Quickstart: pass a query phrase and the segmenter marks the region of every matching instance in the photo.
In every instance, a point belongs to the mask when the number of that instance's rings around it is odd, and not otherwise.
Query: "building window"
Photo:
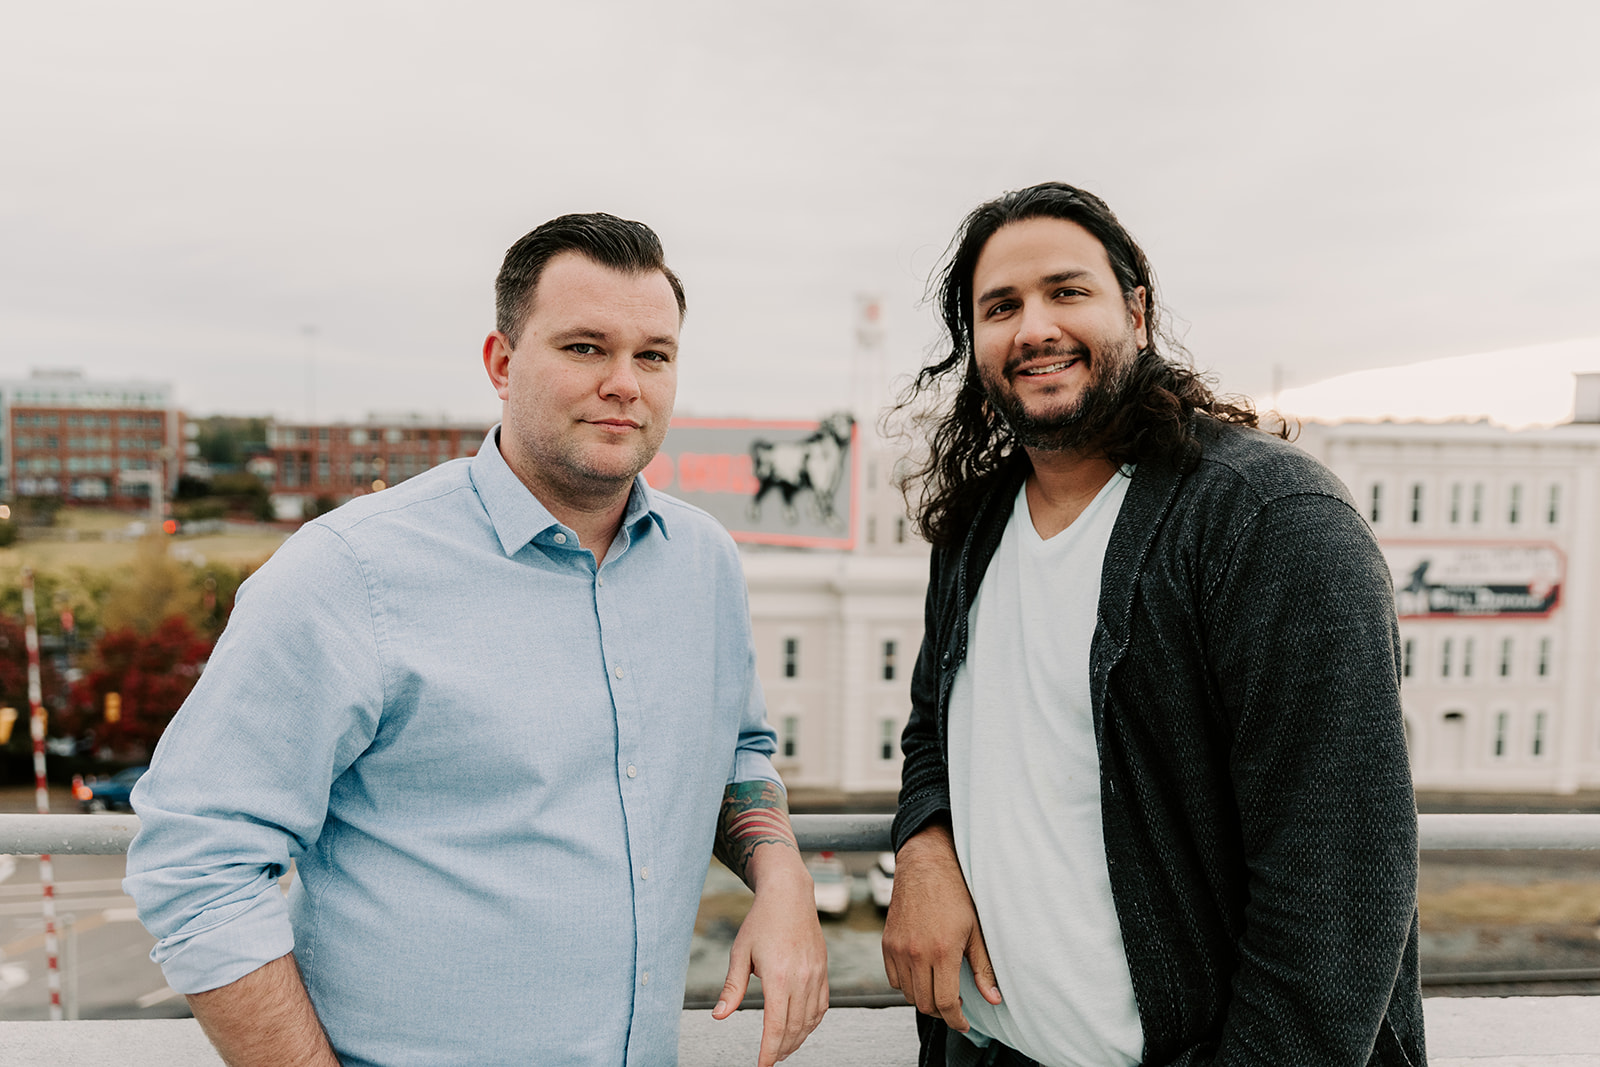
[[[790,679],[798,678],[799,656],[798,652],[799,646],[799,638],[790,637],[783,640],[783,677]]]
[[[904,544],[906,540],[907,524],[905,517],[897,517],[895,524],[895,532],[894,539],[896,544]]]
[[[1531,747],[1531,753],[1535,758],[1544,755],[1544,745],[1547,717],[1546,711],[1540,711],[1535,714]]]
[[[1542,678],[1549,676],[1551,660],[1551,638],[1547,636],[1540,639],[1537,664],[1537,675]]]
[[[879,756],[881,760],[890,760],[894,758],[896,726],[895,720],[887,718],[880,720],[880,731]]]
[[[798,741],[799,719],[795,716],[788,716],[783,719],[782,734],[782,755],[786,758],[796,758],[798,750]]]
[[[1514,483],[1510,488],[1508,511],[1508,523],[1514,526],[1520,523],[1522,504],[1522,486]]]
[[[1442,642],[1441,649],[1441,677],[1446,678],[1450,678],[1451,665],[1452,640],[1447,638]]]
[[[1402,677],[1409,678],[1413,676],[1413,664],[1415,648],[1415,639],[1406,639],[1403,644],[1402,665]]]
[[[1509,727],[1509,713],[1502,711],[1496,714],[1493,750],[1494,757],[1504,757],[1506,750],[1507,738]]]
[[[1481,524],[1484,499],[1484,485],[1480,483],[1473,484],[1471,513],[1470,520],[1473,525]]]
[[[1463,678],[1470,678],[1472,674],[1473,664],[1474,642],[1472,638],[1466,638],[1463,643],[1462,658],[1462,669],[1461,673]]]
[[[1411,488],[1410,515],[1411,524],[1416,525],[1422,523],[1423,509],[1423,500],[1424,488],[1421,483],[1414,483]]]
[[[1552,484],[1549,488],[1547,502],[1547,524],[1553,526],[1558,525],[1560,510],[1560,484]]]
[[[1369,520],[1375,524],[1381,521],[1382,511],[1382,483],[1372,483],[1370,492]]]
[[[1498,672],[1501,678],[1510,677],[1511,672],[1513,652],[1513,638],[1504,638],[1501,643]]]
[[[875,516],[870,516],[867,518],[866,531],[866,543],[871,544],[876,544],[876,535],[877,521]]]
[[[897,644],[896,640],[885,640],[882,647],[882,680],[887,681],[894,681],[896,676],[896,666]]]
[[[1451,525],[1459,525],[1461,516],[1462,488],[1461,483],[1452,483],[1450,497],[1449,520]]]

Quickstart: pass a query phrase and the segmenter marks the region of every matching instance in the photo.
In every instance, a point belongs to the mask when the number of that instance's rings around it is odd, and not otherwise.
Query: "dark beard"
[[[1026,448],[1050,451],[1096,452],[1112,422],[1124,406],[1138,349],[1131,337],[1124,337],[1109,348],[1093,354],[1081,346],[1060,354],[1064,357],[1089,357],[1091,377],[1073,407],[1044,416],[1033,416],[1026,411],[1015,393],[1001,390],[985,375],[983,381],[988,402],[997,411],[1017,442]]]

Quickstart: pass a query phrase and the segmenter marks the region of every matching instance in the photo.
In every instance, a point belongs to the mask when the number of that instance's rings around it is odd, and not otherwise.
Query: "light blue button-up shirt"
[[[495,428],[474,459],[454,461],[306,524],[241,589],[231,621],[197,687],[167,731],[133,797],[144,827],[129,851],[127,887],[158,942],[153,954],[175,990],[194,993],[226,984],[293,950],[331,1042],[347,1065],[673,1064],[691,934],[723,792],[728,782],[777,778],[755,665],[743,573],[731,538],[705,513],[635,482],[621,528],[602,565],[528,491],[500,457]],[[298,876],[285,899],[276,880],[294,859]]]

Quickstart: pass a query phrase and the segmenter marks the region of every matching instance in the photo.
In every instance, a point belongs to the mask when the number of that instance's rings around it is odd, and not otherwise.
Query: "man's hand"
[[[990,1003],[997,1005],[1002,1001],[971,897],[961,872],[950,829],[934,824],[917,833],[901,847],[896,858],[893,893],[882,939],[886,973],[891,986],[901,991],[924,1014],[942,1017],[951,1028],[964,1033],[970,1028],[961,1009],[959,978],[963,956],[970,964],[979,990]]]
[[[755,891],[755,901],[740,928],[731,951],[728,975],[713,1018],[726,1019],[742,1002],[752,973],[761,979],[764,1002],[762,1036],[757,1067],[772,1067],[795,1051],[820,1022],[828,1006],[826,949],[816,912],[812,881],[804,866],[790,826],[783,789],[770,782],[757,781],[731,784],[726,791],[716,837],[715,855]]]
[[[811,880],[795,851],[785,856],[781,847],[769,845],[759,849],[751,864],[763,866],[755,900],[733,943],[726,982],[712,1016],[724,1020],[742,1003],[751,974],[761,977],[764,1002],[762,1038],[757,1067],[771,1067],[795,1051],[820,1022],[828,1006],[827,953],[817,916]]]

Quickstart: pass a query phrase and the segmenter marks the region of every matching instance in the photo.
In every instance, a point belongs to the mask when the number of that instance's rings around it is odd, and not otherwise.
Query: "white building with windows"
[[[864,449],[854,526],[856,547],[849,551],[743,546],[742,556],[749,589],[759,671],[772,724],[779,734],[775,764],[790,787],[849,793],[884,793],[898,790],[901,761],[899,739],[909,714],[909,675],[921,643],[929,547],[912,533],[900,493],[892,484],[896,453],[876,444]]]
[[[1425,789],[1571,792],[1600,786],[1600,417],[1600,374],[1581,377],[1577,420],[1544,429],[1507,430],[1486,422],[1307,425],[1299,441],[1347,483],[1378,538],[1395,578],[1402,647],[1402,693],[1416,785]]]
[[[1564,792],[1600,787],[1600,375],[1581,375],[1575,421],[1546,429],[1510,430],[1486,422],[1306,424],[1297,441],[1344,480],[1371,525],[1395,577],[1402,646],[1402,696],[1416,784],[1420,789]],[[900,779],[899,735],[909,711],[909,679],[921,639],[928,548],[911,534],[899,493],[892,485],[893,450],[867,451],[853,551],[744,549],[759,667],[772,723],[779,733],[778,767],[790,786],[854,793],[894,791]]]

